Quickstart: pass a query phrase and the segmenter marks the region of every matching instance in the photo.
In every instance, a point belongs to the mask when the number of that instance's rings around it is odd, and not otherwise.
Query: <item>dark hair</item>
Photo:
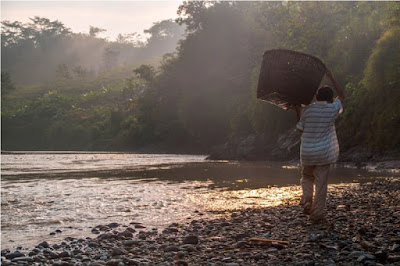
[[[322,86],[324,87],[319,88],[316,95],[316,99],[319,101],[322,101],[333,102],[333,92],[331,88],[327,85]]]

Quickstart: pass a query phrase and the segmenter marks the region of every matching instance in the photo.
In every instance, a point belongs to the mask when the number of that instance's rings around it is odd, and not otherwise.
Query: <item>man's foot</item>
[[[309,215],[311,212],[311,207],[312,207],[310,202],[308,202],[304,204],[303,209],[303,213]]]

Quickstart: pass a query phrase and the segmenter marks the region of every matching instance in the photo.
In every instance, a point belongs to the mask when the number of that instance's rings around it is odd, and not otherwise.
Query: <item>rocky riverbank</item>
[[[327,221],[322,224],[312,224],[302,212],[297,199],[288,200],[284,206],[265,208],[251,208],[227,214],[224,218],[209,220],[189,220],[184,224],[173,223],[162,231],[148,228],[144,225],[133,222],[127,226],[116,223],[98,226],[92,229],[93,236],[85,239],[65,238],[64,242],[53,245],[43,242],[31,250],[2,250],[2,265],[118,265],[224,265],[228,266],[251,265],[400,265],[400,179],[389,179],[372,183],[336,185],[330,186],[327,207]],[[253,238],[262,238],[258,242]]]

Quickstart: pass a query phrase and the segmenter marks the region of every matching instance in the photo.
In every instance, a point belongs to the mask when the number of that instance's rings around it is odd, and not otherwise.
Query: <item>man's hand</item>
[[[333,84],[339,98],[342,103],[342,105],[345,98],[345,97],[344,93],[339,84],[336,80],[333,75],[329,69],[326,69],[326,73],[327,77],[331,80]]]

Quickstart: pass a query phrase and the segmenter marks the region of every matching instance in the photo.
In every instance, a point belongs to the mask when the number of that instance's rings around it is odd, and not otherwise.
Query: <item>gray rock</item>
[[[107,225],[109,228],[116,228],[120,225],[117,223],[111,223]]]
[[[247,245],[247,242],[245,241],[240,241],[236,243],[235,247],[238,248],[242,248]]]
[[[188,263],[187,262],[182,260],[179,260],[175,262],[175,265],[178,266],[188,266]]]
[[[183,240],[183,244],[190,244],[197,245],[199,241],[198,237],[194,235],[192,235],[185,237]]]
[[[266,251],[266,253],[278,253],[278,249],[274,247],[270,247],[272,248],[268,248]]]
[[[360,251],[355,251],[351,252],[348,256],[350,258],[357,258],[365,254],[364,252]]]
[[[119,233],[119,236],[122,236],[128,238],[132,238],[133,236],[132,232],[131,232],[127,230],[126,230],[123,232]]]
[[[111,259],[110,261],[106,262],[106,265],[109,266],[118,266],[119,263],[123,261],[120,259]]]
[[[47,248],[51,247],[50,246],[47,241],[44,241],[39,244],[37,245],[40,247]]]
[[[70,266],[70,263],[65,261],[60,261],[62,262],[56,262],[51,265],[53,266]]]
[[[169,246],[165,248],[164,251],[167,252],[178,252],[179,250],[180,249],[176,246]]]
[[[136,224],[135,227],[137,229],[142,229],[147,227],[140,224]]]
[[[390,255],[392,256],[388,256],[387,261],[391,263],[393,263],[400,262],[400,256],[398,255]]]
[[[124,255],[128,253],[127,251],[121,248],[113,248],[112,250],[112,254],[113,256]]]
[[[69,252],[68,251],[64,251],[60,253],[57,255],[61,258],[63,258],[70,257],[71,256]]]
[[[25,254],[24,254],[19,251],[17,251],[13,253],[9,253],[5,255],[6,259],[12,260],[13,259],[19,257],[25,257]]]
[[[30,257],[17,257],[11,260],[11,262],[15,263],[26,262],[30,263],[34,262],[34,259]]]
[[[51,251],[45,250],[44,253],[43,253],[46,258],[51,259],[55,259],[59,258],[59,255],[56,253]]]
[[[391,252],[396,252],[400,250],[400,244],[395,243],[394,245],[393,243],[393,245],[390,249]]]
[[[271,246],[278,249],[279,250],[284,249],[286,246],[282,244],[274,242],[273,243],[272,241]]]
[[[182,250],[184,250],[188,252],[196,252],[197,250],[195,246],[191,244],[184,244],[186,245],[181,245],[180,248]]]

